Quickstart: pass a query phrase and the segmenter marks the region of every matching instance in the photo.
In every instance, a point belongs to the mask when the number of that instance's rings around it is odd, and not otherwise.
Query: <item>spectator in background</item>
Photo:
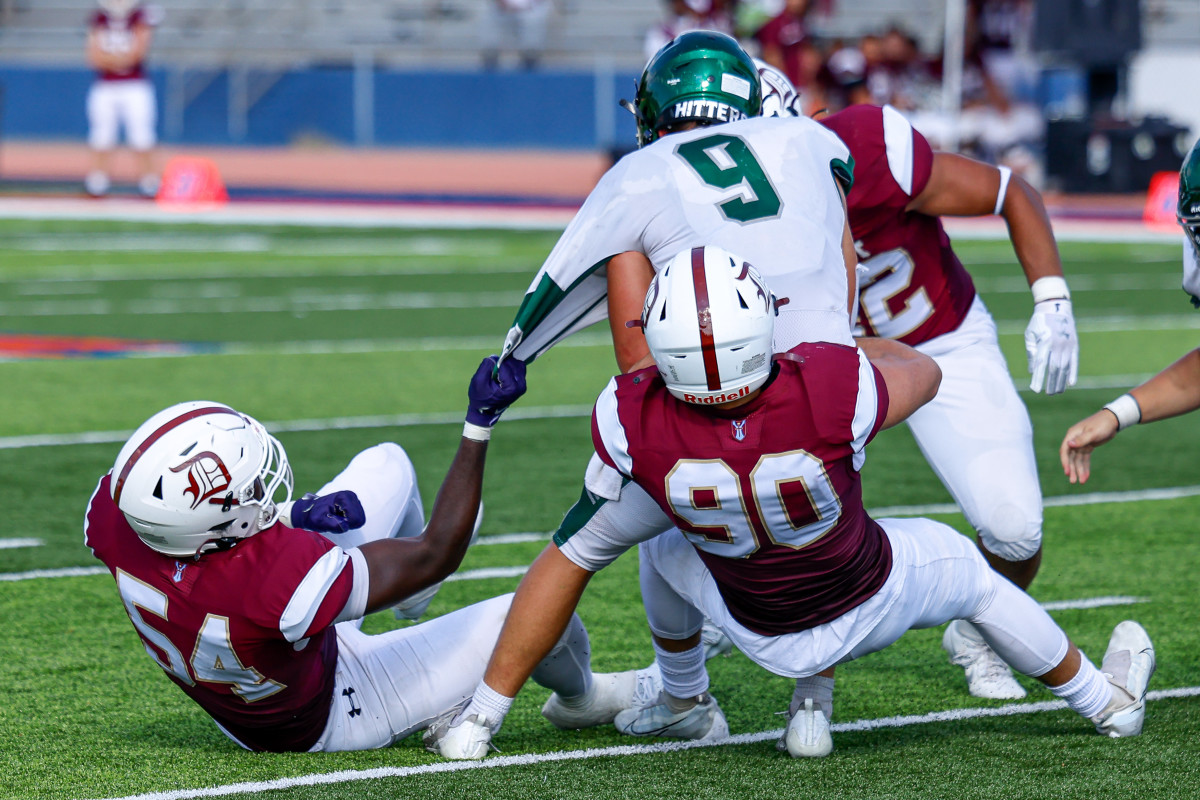
[[[824,108],[826,104],[818,78],[825,58],[811,37],[805,20],[811,9],[811,0],[786,0],[782,11],[766,23],[753,36],[760,46],[762,60],[782,71],[789,79],[803,98],[803,113],[807,116]]]
[[[152,151],[156,144],[156,102],[153,88],[144,71],[144,60],[151,43],[153,26],[159,13],[142,7],[136,0],[99,0],[99,6],[89,21],[86,52],[88,62],[98,74],[88,93],[87,112],[89,127],[89,144],[93,152],[92,168],[85,178],[85,189],[90,196],[97,197],[107,194],[111,185],[110,173],[111,157],[119,139],[119,129],[123,126],[127,143],[136,155],[139,178],[138,189],[143,196],[154,197],[158,187],[158,177],[153,168]]]
[[[481,21],[480,42],[484,68],[495,69],[499,63],[501,51],[507,48],[516,48],[523,69],[533,69],[537,67],[546,49],[549,18],[552,8],[552,0],[489,0],[485,5]]]
[[[652,57],[664,46],[678,36],[689,31],[698,30],[713,30],[732,35],[734,31],[733,16],[729,9],[730,4],[724,0],[665,0],[665,16],[661,23],[652,27],[647,31],[644,42],[644,52],[648,61]]]

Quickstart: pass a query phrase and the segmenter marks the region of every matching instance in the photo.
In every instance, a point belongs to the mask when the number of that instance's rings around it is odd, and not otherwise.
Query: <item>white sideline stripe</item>
[[[1043,507],[1060,507],[1077,506],[1104,503],[1123,503],[1156,500],[1176,499],[1200,495],[1200,485],[1151,489],[1121,492],[1095,493],[1049,497],[1043,499]],[[874,518],[897,516],[922,516],[930,514],[946,514],[959,512],[958,506],[954,502],[922,505],[894,506],[868,509],[868,513]]]
[[[69,567],[53,569],[39,569],[16,573],[0,573],[0,582],[7,582],[46,578],[54,578],[87,576],[108,573],[107,568],[100,566],[93,567]]]
[[[406,427],[441,424],[462,424],[463,413],[445,412],[299,420],[264,423],[272,433],[289,432],[303,432],[388,427]],[[84,444],[117,443],[127,441],[133,430],[89,432],[72,434],[43,434],[0,438],[0,450],[45,446],[70,446]],[[504,414],[507,420],[524,420],[583,417],[590,416],[591,406],[562,405],[511,409]]]
[[[515,532],[517,533],[501,534],[479,537],[473,546],[494,545],[548,541],[554,533],[551,532]]]
[[[444,582],[481,580],[499,578],[512,578],[524,575],[530,569],[526,564],[522,566],[483,568],[455,573],[446,578]]]
[[[44,545],[43,540],[36,538],[11,538],[9,539],[0,539],[0,549],[14,549],[21,548],[36,547]]]
[[[694,749],[743,745],[777,740],[784,732],[781,728],[754,733],[734,735],[722,740],[706,742],[687,741],[638,745],[625,745],[579,750],[495,757],[480,761],[446,761],[412,767],[383,767],[364,770],[350,770],[187,790],[159,791],[104,800],[181,800],[283,790],[305,786],[330,785],[357,781],[407,777],[591,759],[607,757],[658,754]],[[919,715],[895,716],[830,725],[831,732],[860,732],[917,725],[1060,711],[1068,707],[1063,700],[1021,704],[1013,704],[992,708],[962,708]],[[1200,686],[1146,692],[1147,702],[1200,696]]]
[[[452,424],[462,422],[462,415],[458,411],[353,417],[342,417],[272,422],[265,423],[265,427],[274,433],[359,429],[383,427],[410,427],[419,425]],[[87,444],[124,443],[133,431],[98,431],[67,434],[39,434],[5,437],[0,437],[0,450],[47,446],[71,446]],[[531,420],[561,418],[590,417],[592,410],[591,405],[557,405],[536,407],[515,407],[506,412],[506,420]],[[1127,388],[1138,385],[1151,376],[1147,375],[1123,375],[1093,378],[1079,378],[1075,390]],[[1027,381],[1018,391],[1029,393]],[[923,513],[942,513],[937,510]]]

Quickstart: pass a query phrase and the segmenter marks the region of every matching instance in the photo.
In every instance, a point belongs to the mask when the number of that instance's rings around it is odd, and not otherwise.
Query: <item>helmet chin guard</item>
[[[715,246],[700,246],[680,253],[651,281],[643,307],[642,324],[647,343],[668,390],[682,401],[703,405],[714,405],[744,398],[765,383],[770,374],[774,320],[777,302],[753,265]]]
[[[133,529],[147,546],[161,553],[178,557],[194,555],[251,536],[277,522],[279,505],[291,498],[293,478],[283,446],[252,418],[224,404],[202,401],[177,404],[154,415],[137,429],[117,457],[111,475],[111,495]]]

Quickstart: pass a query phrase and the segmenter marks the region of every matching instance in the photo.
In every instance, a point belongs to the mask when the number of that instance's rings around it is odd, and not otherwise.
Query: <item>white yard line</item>
[[[271,791],[281,791],[305,786],[332,785],[359,781],[411,777],[486,769],[491,769],[600,758],[658,754],[702,748],[734,746],[776,741],[783,733],[783,728],[753,733],[736,735],[714,742],[676,742],[636,745],[626,745],[579,750],[492,757],[481,761],[446,761],[411,767],[384,767],[362,770],[349,770],[186,790],[159,791],[105,800],[191,800],[195,798],[219,797],[242,793],[253,794]],[[1046,701],[989,708],[959,708],[919,715],[895,716],[830,725],[832,732],[858,732],[980,719],[1061,711],[1067,708],[1064,701]],[[1146,694],[1147,702],[1200,696],[1200,687],[1182,687],[1174,689],[1151,691]]]
[[[0,540],[0,549],[13,549],[35,547],[44,546],[43,540],[35,538],[5,538]]]

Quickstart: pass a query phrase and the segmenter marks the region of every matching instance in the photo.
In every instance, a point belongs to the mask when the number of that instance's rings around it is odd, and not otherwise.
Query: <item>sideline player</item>
[[[92,168],[85,178],[85,189],[90,196],[99,197],[107,194],[111,186],[110,167],[112,152],[117,145],[120,127],[124,126],[127,143],[135,155],[139,172],[138,189],[143,196],[154,197],[159,182],[152,163],[152,155],[156,142],[156,104],[153,87],[144,72],[144,60],[151,44],[154,21],[137,0],[99,0],[99,7],[90,18],[86,49],[87,61],[98,73],[87,96],[88,138],[93,154]]]
[[[425,527],[411,461],[399,446],[388,442],[363,451],[319,493],[291,502],[292,476],[284,449],[257,421],[220,403],[189,402],[156,413],[133,434],[89,501],[84,541],[113,574],[124,607],[151,658],[241,747],[266,751],[334,751],[382,748],[420,729],[469,695],[483,672],[513,595],[487,600],[421,624],[372,636],[360,632],[361,617],[406,599],[453,573],[465,554],[475,523],[491,426],[525,388],[523,363],[507,360],[492,379],[496,357],[484,361],[470,384],[468,413],[462,441]],[[574,617],[535,671],[535,680],[559,692],[561,714],[550,720],[563,728],[605,723],[634,700],[635,673],[591,674],[587,633],[578,617]]]
[[[936,359],[944,377],[936,397],[907,420],[919,448],[977,533],[979,546],[992,567],[1022,588],[1030,587],[1042,558],[1042,502],[1029,415],[1012,382],[998,342],[995,324],[945,233],[940,216],[1003,216],[1017,257],[1033,294],[1034,308],[1025,336],[1032,390],[1056,395],[1077,381],[1078,346],[1069,293],[1048,216],[1038,192],[1005,167],[998,168],[956,154],[933,151],[924,138],[893,108],[859,105],[822,119],[848,146],[855,163],[856,183],[847,196],[849,223],[859,258],[858,334],[899,340]],[[983,698],[1020,699],[1027,693],[969,622],[959,620],[948,626],[942,641],[953,662],[965,668],[970,694]],[[759,64],[765,95],[764,114],[797,115],[794,90],[778,70]]]
[[[480,759],[537,657],[556,640],[592,574],[639,541],[642,591],[661,674],[662,693],[617,715],[615,725],[626,734],[710,740],[728,734],[723,712],[709,693],[699,628],[707,616],[752,660],[776,674],[799,678],[886,647],[906,631],[968,617],[1010,664],[1041,681],[1108,737],[1136,736],[1143,728],[1145,687],[1155,667],[1153,646],[1141,625],[1127,620],[1115,628],[1100,672],[1031,597],[993,571],[975,545],[944,524],[924,519],[871,520],[862,505],[860,472],[866,443],[882,428],[898,423],[935,394],[941,374],[933,359],[893,340],[864,339],[859,347],[807,342],[772,359],[776,300],[751,265],[714,246],[680,252],[651,282],[640,321],[656,366],[610,380],[593,411],[593,441],[606,466],[630,482],[614,494],[594,480],[522,582],[483,681],[465,709],[432,725],[425,741],[449,758]],[[833,748],[827,716],[812,700],[793,709],[781,746],[794,756],[823,756]]]
[[[1099,411],[1069,428],[1060,447],[1060,459],[1065,474],[1071,483],[1086,483],[1091,473],[1091,455],[1094,449],[1108,442],[1121,430],[1139,423],[1156,421],[1200,409],[1200,347],[1186,354],[1145,382],[1107,404]],[[1177,209],[1177,218],[1184,232],[1183,253],[1183,286],[1195,307],[1200,308],[1200,140],[1185,157],[1180,173]]]

